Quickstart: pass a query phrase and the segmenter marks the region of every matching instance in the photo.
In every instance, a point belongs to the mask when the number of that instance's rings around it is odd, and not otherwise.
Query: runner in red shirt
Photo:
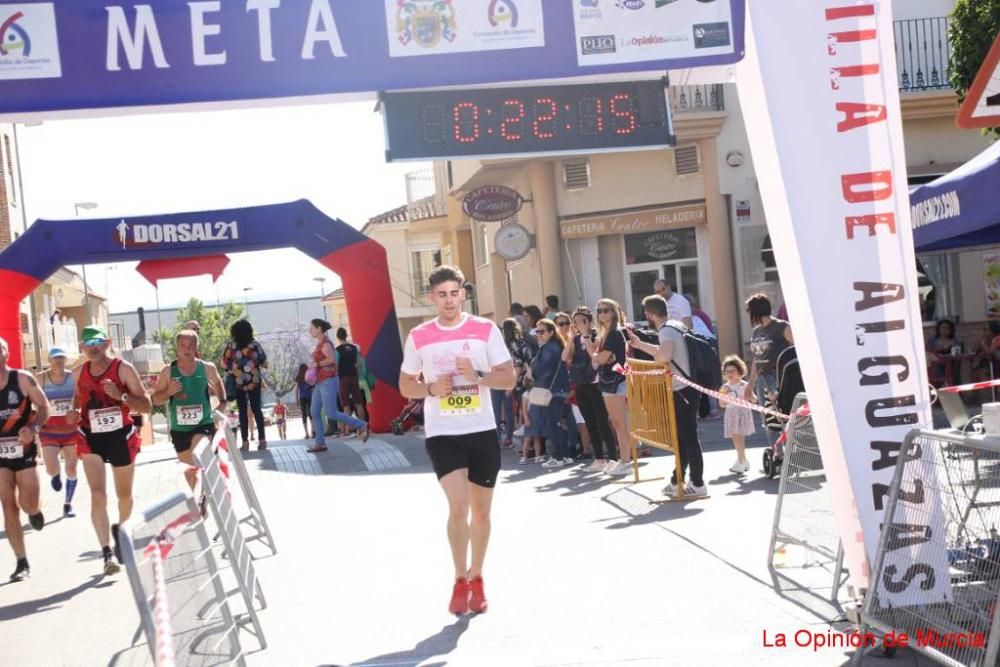
[[[71,411],[66,416],[68,423],[79,423],[85,439],[78,447],[91,493],[91,517],[101,547],[105,574],[113,574],[121,570],[111,557],[110,538],[114,537],[114,556],[120,564],[122,559],[118,538],[118,526],[131,516],[133,502],[132,493],[135,458],[139,451],[141,441],[132,416],[132,411],[149,413],[152,406],[146,390],[134,367],[126,361],[109,356],[110,340],[103,328],[94,325],[83,328],[81,348],[88,361],[74,371],[75,392]],[[111,464],[119,511],[119,522],[109,527],[105,466]]]

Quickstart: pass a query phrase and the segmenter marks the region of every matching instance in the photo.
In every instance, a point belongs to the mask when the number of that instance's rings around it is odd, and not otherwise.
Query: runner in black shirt
[[[5,533],[17,560],[15,572],[10,576],[10,581],[22,581],[30,575],[30,567],[26,555],[23,529],[20,518],[20,510],[24,509],[34,530],[39,531],[46,525],[40,507],[39,480],[37,471],[38,435],[49,414],[48,401],[34,378],[28,373],[7,367],[9,352],[8,343],[0,337],[0,500],[3,508]]]

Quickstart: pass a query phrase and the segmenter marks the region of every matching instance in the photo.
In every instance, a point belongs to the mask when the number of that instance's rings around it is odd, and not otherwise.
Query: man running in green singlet
[[[180,461],[190,466],[184,473],[192,490],[197,484],[197,472],[192,452],[203,439],[211,440],[216,432],[211,401],[213,395],[221,405],[225,404],[225,388],[215,364],[198,359],[199,334],[193,330],[182,330],[176,336],[177,360],[161,371],[152,396],[153,403],[157,405],[167,404],[167,412],[171,440]]]

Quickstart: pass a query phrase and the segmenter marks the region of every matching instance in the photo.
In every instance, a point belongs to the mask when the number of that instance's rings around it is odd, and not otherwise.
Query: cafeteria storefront
[[[641,300],[652,293],[655,280],[664,279],[678,292],[695,297],[707,312],[714,313],[712,289],[706,289],[711,279],[708,245],[707,210],[703,201],[676,205],[608,212],[597,215],[577,216],[560,220],[560,231],[565,247],[571,275],[567,284],[576,285],[585,303],[592,304],[603,296],[620,301],[632,321],[643,321]]]

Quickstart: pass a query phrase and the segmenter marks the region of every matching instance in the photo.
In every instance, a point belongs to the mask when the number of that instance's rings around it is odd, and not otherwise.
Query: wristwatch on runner
[[[128,399],[129,398],[127,393],[122,393],[120,399],[121,403],[127,403]]]

